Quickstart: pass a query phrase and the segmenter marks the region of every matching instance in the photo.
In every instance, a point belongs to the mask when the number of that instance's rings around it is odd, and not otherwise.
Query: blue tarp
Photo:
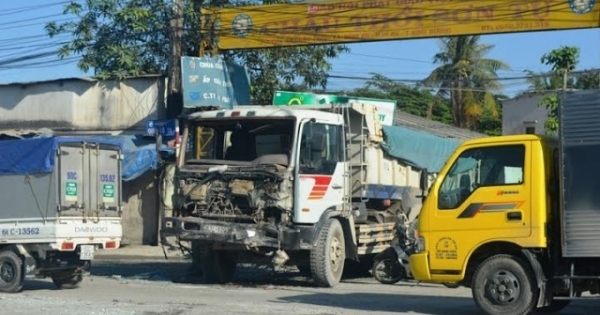
[[[17,174],[25,174],[48,173],[52,172],[55,166],[55,152],[59,144],[67,142],[92,142],[121,147],[120,148],[124,157],[122,163],[122,171],[123,181],[130,181],[140,176],[147,171],[152,169],[156,169],[158,162],[158,156],[156,150],[155,139],[146,140],[139,136],[117,135],[119,136],[84,136],[50,137],[0,141],[0,175]]]
[[[399,126],[382,126],[383,128],[385,141],[381,146],[387,154],[400,160],[407,164],[420,169],[426,168],[431,172],[439,172],[444,165],[446,161],[455,150],[464,140],[460,139],[444,138],[427,133]]]

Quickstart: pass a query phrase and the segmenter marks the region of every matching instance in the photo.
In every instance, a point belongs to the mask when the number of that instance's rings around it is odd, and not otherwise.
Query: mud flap
[[[549,305],[552,301],[552,294],[549,293],[548,290],[551,286],[547,286],[547,279],[544,273],[543,267],[539,261],[533,253],[529,250],[523,249],[522,252],[529,262],[531,267],[535,274],[536,284],[539,289],[539,295],[537,303],[536,308],[538,308]]]
[[[36,277],[37,272],[37,265],[36,261],[22,245],[15,245],[14,248],[18,254],[19,253],[23,258],[23,277],[26,279],[32,279]]]
[[[27,279],[32,279],[36,277],[36,262],[34,258],[29,255],[28,255],[26,256],[25,256],[23,269],[24,273],[24,277]]]

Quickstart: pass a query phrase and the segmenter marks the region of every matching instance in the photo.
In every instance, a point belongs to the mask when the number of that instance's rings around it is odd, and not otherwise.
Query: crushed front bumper
[[[161,231],[161,237],[175,236],[185,241],[191,241],[195,240],[219,243],[241,245],[252,247],[269,247],[276,248],[280,247],[287,250],[294,250],[311,249],[315,234],[315,230],[313,226],[303,226],[283,227],[280,232],[275,225],[262,225],[246,223],[238,223],[226,222],[190,217],[178,217],[176,218],[165,218]]]

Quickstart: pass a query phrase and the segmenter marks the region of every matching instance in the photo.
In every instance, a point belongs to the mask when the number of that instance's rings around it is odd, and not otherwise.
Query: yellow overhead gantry
[[[314,45],[325,44],[365,42],[470,35],[546,31],[591,28],[600,27],[600,4],[593,0],[485,0],[481,1],[465,0],[331,0],[325,1],[204,9],[202,13],[204,17],[201,31],[205,36],[205,45],[222,50]]]

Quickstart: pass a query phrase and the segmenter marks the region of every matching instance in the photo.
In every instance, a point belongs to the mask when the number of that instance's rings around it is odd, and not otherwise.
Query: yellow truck
[[[411,271],[415,279],[426,282],[451,283],[471,288],[474,301],[484,313],[492,315],[501,314],[522,315],[533,311],[548,313],[560,311],[573,299],[597,297],[600,292],[600,144],[600,90],[567,92],[562,95],[559,107],[560,127],[556,138],[526,134],[483,138],[465,141],[457,148],[428,189],[419,217],[416,253],[410,256]],[[426,190],[426,180],[421,180],[421,189]],[[423,170],[422,178],[428,178],[427,170]]]

